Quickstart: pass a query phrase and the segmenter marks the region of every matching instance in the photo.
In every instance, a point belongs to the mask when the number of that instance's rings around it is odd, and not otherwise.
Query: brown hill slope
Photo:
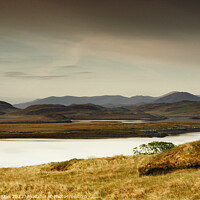
[[[104,107],[99,106],[91,104],[76,105],[76,104],[68,106],[61,105],[57,104],[43,104],[41,105],[36,105],[30,106],[25,109],[19,111],[14,114],[18,114],[33,115],[41,115],[57,113],[63,113],[61,114],[67,113],[84,112],[90,112],[95,111],[104,110]]]
[[[151,115],[144,112],[133,112],[130,110],[126,108],[121,107],[117,108],[106,108],[98,105],[90,104],[84,104],[78,105],[74,104],[69,106],[59,105],[46,104],[42,105],[37,105],[31,106],[25,109],[17,111],[18,112],[13,113],[13,115],[18,115],[18,116],[22,115],[31,116],[29,115],[36,116],[34,115],[41,116],[51,116],[51,119],[54,114],[59,114],[69,119],[132,119],[151,118],[155,118],[157,117]]]
[[[200,167],[200,141],[195,141],[197,142],[188,143],[175,147],[163,153],[155,155],[155,156],[148,158],[147,157],[147,162],[143,161],[145,162],[139,166],[138,170],[140,175],[159,174],[168,172],[172,170],[179,169],[192,168],[196,168]]]
[[[18,109],[14,107],[10,104],[6,102],[2,101],[0,101],[0,114],[5,114],[5,113],[13,111],[18,110]]]
[[[137,112],[142,111],[151,114],[161,115],[169,117],[175,117],[179,116],[179,117],[183,116],[188,117],[200,117],[200,102],[184,101],[180,102],[174,103],[161,103],[149,104],[138,106],[130,106],[126,108],[130,109],[133,112]]]

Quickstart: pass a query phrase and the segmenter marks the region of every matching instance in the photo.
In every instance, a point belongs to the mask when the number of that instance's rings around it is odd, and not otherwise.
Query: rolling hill
[[[16,108],[10,104],[6,102],[2,101],[0,101],[0,114],[5,114],[5,113],[17,110],[19,109]]]
[[[182,102],[168,103],[158,103],[148,104],[137,106],[127,106],[126,108],[130,109],[133,112],[143,112],[148,113],[152,115],[160,115],[168,117],[200,117],[200,102],[188,101],[180,101]]]
[[[12,115],[19,116],[43,116],[47,117],[50,116],[57,114],[56,115],[61,117],[61,114],[64,118],[69,119],[73,119],[77,120],[84,119],[82,120],[93,119],[132,119],[151,118],[157,118],[157,117],[150,114],[148,114],[144,112],[133,112],[130,110],[126,108],[121,107],[111,108],[106,108],[98,105],[90,104],[73,104],[69,106],[66,106],[57,104],[51,105],[53,104],[43,104],[41,105],[33,105],[21,110],[12,113]]]
[[[118,120],[139,119],[158,120],[162,120],[168,118],[186,117],[187,118],[196,118],[196,119],[200,118],[200,102],[188,101],[180,101],[182,102],[168,103],[158,103],[146,104],[134,106],[130,106],[107,108],[102,106],[91,104],[74,104],[67,106],[56,104],[49,104],[33,105],[26,108],[22,109],[15,110],[8,114],[5,120],[9,118],[11,119],[20,120],[20,117],[23,121],[40,120],[38,121],[53,120]]]
[[[18,111],[19,112],[15,112],[15,114],[35,115],[42,115],[54,113],[68,113],[85,112],[85,113],[88,112],[102,110],[106,109],[103,107],[91,104],[87,104],[79,105],[74,104],[69,106],[67,106],[56,104],[42,104],[40,105],[33,105],[26,108]]]

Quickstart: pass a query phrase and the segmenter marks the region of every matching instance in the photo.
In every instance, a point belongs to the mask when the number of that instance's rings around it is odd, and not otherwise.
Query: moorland
[[[1,198],[42,199],[64,199],[68,198],[97,199],[147,199],[151,200],[168,199],[180,200],[178,199],[198,200],[200,195],[199,189],[200,185],[200,153],[200,142],[196,142],[180,145],[160,154],[152,155],[124,156],[120,156],[101,158],[77,159],[56,163],[51,163],[35,166],[15,168],[0,168],[0,190]],[[196,97],[190,96],[194,101],[188,100],[176,101],[173,95],[147,104],[115,106],[110,107],[88,103],[84,104],[60,105],[62,104],[47,104],[31,105],[23,109],[17,108],[10,104],[5,102],[0,102],[0,138],[61,138],[65,139],[76,138],[113,138],[136,137],[162,137],[190,132],[200,132],[200,101],[195,101]],[[144,123],[124,123],[113,120],[121,119],[144,120]],[[74,123],[73,120],[104,120],[84,123],[82,122]],[[170,102],[164,102],[165,98]],[[104,121],[109,119],[113,121]],[[181,96],[186,96],[181,93]]]
[[[120,156],[101,158],[79,159],[75,159],[68,161],[56,163],[51,163],[42,165],[16,168],[0,168],[0,194],[10,198],[15,195],[24,199],[28,199],[28,197],[42,197],[45,199],[62,199],[80,197],[80,199],[97,199],[101,200],[106,199],[113,199],[158,200],[168,199],[178,200],[182,199],[193,200],[198,200],[200,196],[200,168],[200,141],[196,142],[180,145],[160,154],[152,155],[124,156]]]

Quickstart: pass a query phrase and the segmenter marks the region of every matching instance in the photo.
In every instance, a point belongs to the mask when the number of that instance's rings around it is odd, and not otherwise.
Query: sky
[[[17,103],[52,96],[84,96],[117,95],[129,96],[142,95],[159,96],[172,91],[186,91],[200,96],[200,11],[200,2],[195,0],[100,0],[0,0],[0,100],[5,100],[13,103]]]

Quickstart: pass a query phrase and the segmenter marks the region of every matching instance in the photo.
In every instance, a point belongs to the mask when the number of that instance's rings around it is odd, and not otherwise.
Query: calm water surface
[[[106,139],[43,139],[8,139],[0,140],[0,167],[16,167],[33,165],[46,163],[51,162],[55,162],[68,160],[74,158],[79,158],[102,157],[118,155],[132,155],[132,148],[144,143],[148,143],[152,141],[161,141],[172,142],[175,144],[180,144],[193,141],[200,140],[200,132],[195,133],[190,133],[184,134],[177,136],[170,136],[163,138],[140,138]]]

